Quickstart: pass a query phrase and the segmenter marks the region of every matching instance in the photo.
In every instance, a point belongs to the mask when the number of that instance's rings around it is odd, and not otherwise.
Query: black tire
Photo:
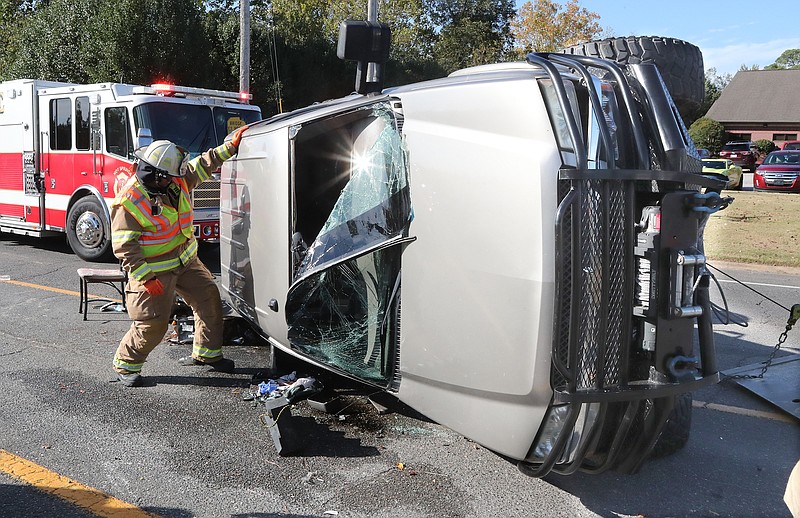
[[[77,256],[86,261],[101,261],[111,258],[110,224],[98,199],[90,195],[80,199],[70,208],[67,218],[67,240],[72,250]]]
[[[704,101],[705,81],[702,53],[698,47],[679,39],[654,36],[629,36],[603,39],[575,45],[564,49],[563,53],[583,55],[607,59],[622,64],[655,63],[668,89],[684,119]]]
[[[681,449],[687,444],[690,434],[691,425],[692,405],[693,398],[691,393],[685,393],[675,397],[675,405],[651,453],[651,458],[657,458],[666,456],[675,453]]]

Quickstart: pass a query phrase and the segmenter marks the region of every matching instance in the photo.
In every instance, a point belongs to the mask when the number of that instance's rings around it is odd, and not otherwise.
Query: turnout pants
[[[114,360],[114,369],[121,373],[140,372],[148,355],[164,338],[169,326],[176,292],[192,307],[194,315],[194,339],[192,357],[206,363],[213,363],[223,358],[222,348],[223,324],[221,299],[218,288],[210,271],[195,257],[187,264],[168,272],[158,273],[157,278],[164,284],[164,293],[160,295],[149,295],[143,284],[133,278],[129,279],[126,289],[126,302],[129,316],[133,321],[130,328],[119,344]]]

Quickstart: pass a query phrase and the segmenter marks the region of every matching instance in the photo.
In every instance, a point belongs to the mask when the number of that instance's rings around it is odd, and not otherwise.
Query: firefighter
[[[192,356],[178,359],[180,365],[208,365],[214,370],[227,373],[234,372],[234,361],[223,357],[222,347],[223,325],[221,297],[213,276],[197,257],[197,244],[193,230],[193,215],[190,192],[224,162],[237,152],[244,126],[235,131],[231,140],[190,160],[186,151],[167,140],[159,140],[135,151],[134,172],[111,206],[112,245],[114,253],[127,273],[126,303],[132,325],[118,346],[112,365],[119,381],[129,387],[142,385],[141,369],[148,355],[163,339],[169,326],[175,294],[179,294],[193,309],[195,329]]]

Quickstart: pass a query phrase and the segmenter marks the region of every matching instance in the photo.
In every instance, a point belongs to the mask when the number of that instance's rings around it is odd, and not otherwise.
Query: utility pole
[[[239,88],[240,94],[250,94],[250,4],[249,0],[239,0],[240,12],[240,86]],[[247,98],[242,100],[246,102]]]
[[[367,21],[377,23],[378,17],[378,0],[368,0]],[[368,82],[377,82],[377,72],[375,63],[369,63],[367,66],[367,72],[366,76]]]

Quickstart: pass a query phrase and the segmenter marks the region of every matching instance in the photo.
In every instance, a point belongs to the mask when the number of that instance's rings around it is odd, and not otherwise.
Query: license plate
[[[739,155],[734,153],[735,154],[731,154],[730,157],[733,158],[738,158]]]
[[[777,179],[779,180],[766,180],[767,185],[774,185],[779,186],[784,185],[788,185],[792,182],[788,180],[783,180]]]

